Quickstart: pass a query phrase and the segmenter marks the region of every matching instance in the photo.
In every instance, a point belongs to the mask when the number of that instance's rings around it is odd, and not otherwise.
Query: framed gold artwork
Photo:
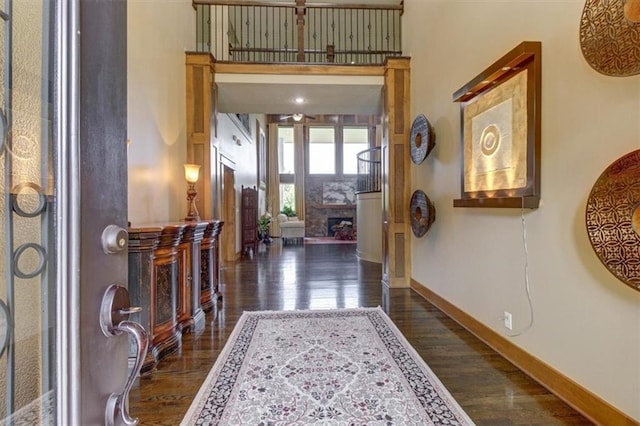
[[[540,199],[541,49],[541,42],[523,42],[454,93],[453,100],[461,103],[461,198],[454,200],[454,207],[493,207],[538,208]]]

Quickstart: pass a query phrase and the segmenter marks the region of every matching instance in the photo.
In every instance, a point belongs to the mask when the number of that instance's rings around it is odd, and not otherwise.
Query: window
[[[279,174],[294,174],[295,161],[294,150],[294,131],[293,127],[278,127],[278,141],[279,145],[278,149],[279,159]]]
[[[335,145],[335,131],[333,127],[309,127],[309,149],[308,153],[309,163],[308,174],[336,174],[336,165],[335,156],[336,152]]]
[[[294,127],[278,127],[278,142],[279,174],[280,178],[279,195],[280,204],[279,208],[279,212],[288,207],[295,211],[295,181],[294,176],[295,170]]]
[[[343,131],[342,158],[342,170],[343,174],[357,174],[357,154],[369,148],[368,136],[369,130],[367,127],[345,127]]]
[[[285,207],[289,207],[293,211],[295,211],[295,183],[281,183],[279,188],[280,192],[280,207],[279,211],[283,211]]]

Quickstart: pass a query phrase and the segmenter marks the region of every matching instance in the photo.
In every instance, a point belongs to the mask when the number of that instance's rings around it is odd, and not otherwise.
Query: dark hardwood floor
[[[223,300],[216,311],[207,315],[206,328],[201,334],[184,334],[181,350],[164,358],[151,376],[138,379],[130,397],[130,413],[139,418],[142,425],[178,425],[243,311],[341,308],[387,306],[390,317],[477,425],[587,425],[591,423],[523,373],[411,290],[390,290],[387,301],[383,301],[380,265],[356,260],[355,245],[289,245],[283,248],[277,239],[270,247],[262,247],[254,257],[223,268]]]

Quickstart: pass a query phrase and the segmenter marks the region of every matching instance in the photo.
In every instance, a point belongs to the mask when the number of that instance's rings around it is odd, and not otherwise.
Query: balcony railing
[[[357,154],[358,169],[357,188],[357,193],[377,192],[381,191],[381,147],[375,147],[361,152]]]
[[[270,5],[245,4],[241,5],[222,0],[196,0],[196,35],[198,51],[211,52],[218,61],[266,63],[296,62],[350,64],[382,64],[387,56],[398,56],[402,55],[401,36],[401,24],[402,6],[342,6],[296,5],[274,2]]]

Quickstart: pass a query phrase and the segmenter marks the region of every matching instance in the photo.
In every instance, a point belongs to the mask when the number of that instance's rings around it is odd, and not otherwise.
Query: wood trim
[[[541,42],[524,41],[487,68],[458,90],[453,95],[454,102],[461,102],[461,158],[463,166],[461,170],[461,198],[454,200],[454,207],[489,207],[512,208],[539,208],[541,185],[540,173],[541,155],[541,134],[542,64]],[[525,72],[527,84],[526,95],[526,185],[523,187],[493,190],[465,191],[465,169],[464,165],[466,140],[465,131],[465,119],[466,105],[473,103],[480,97],[485,95],[516,75]],[[486,199],[499,200],[485,202]]]
[[[385,69],[401,69],[410,70],[410,57],[402,56],[397,56],[395,57],[388,57],[385,59],[384,66]]]
[[[212,159],[211,146],[211,115],[213,96],[211,88],[212,84],[211,64],[213,63],[213,58],[210,54],[194,53],[187,53],[185,60],[186,102],[187,150],[187,161],[201,165],[201,176],[196,185],[198,196],[196,200],[196,206],[202,217],[213,217],[213,207],[216,203],[214,199],[216,195],[212,186],[213,171],[215,171],[215,158]]]
[[[216,5],[239,6],[279,7],[300,7],[296,4],[293,4],[289,1],[277,1],[273,0],[269,1],[243,0],[193,0],[192,5]],[[318,2],[311,4],[305,4],[303,8],[322,8],[345,9],[371,9],[394,10],[404,11],[403,7],[403,3],[397,4],[378,4],[356,3],[341,4],[329,2]]]
[[[528,375],[590,420],[597,424],[616,425],[639,425],[635,420],[563,374],[513,343],[509,340],[480,322],[412,278],[411,283],[411,289],[423,297],[444,313],[470,332]]]
[[[374,65],[326,65],[316,64],[312,65],[296,64],[259,64],[219,62],[215,62],[214,67],[216,73],[235,74],[258,74],[309,75],[328,76],[332,75],[347,76],[384,76],[385,70],[384,66]]]
[[[221,232],[220,242],[222,249],[222,258],[224,262],[234,262],[240,257],[240,252],[236,250],[237,235],[236,226],[236,200],[235,177],[235,170],[225,162],[226,158],[221,155],[223,188],[222,189],[222,218],[225,223],[225,225]]]
[[[409,211],[406,207],[410,198],[410,168],[407,163],[408,159],[406,152],[408,151],[410,122],[410,58],[396,58],[385,61],[384,92],[383,114],[385,123],[383,139],[383,230],[383,281],[391,288],[410,288],[411,248]],[[401,240],[395,237],[402,234]],[[400,243],[404,247],[396,247]]]
[[[198,52],[189,51],[185,52],[186,56],[185,65],[201,65],[210,66],[214,63],[214,58],[212,54],[207,52]]]

